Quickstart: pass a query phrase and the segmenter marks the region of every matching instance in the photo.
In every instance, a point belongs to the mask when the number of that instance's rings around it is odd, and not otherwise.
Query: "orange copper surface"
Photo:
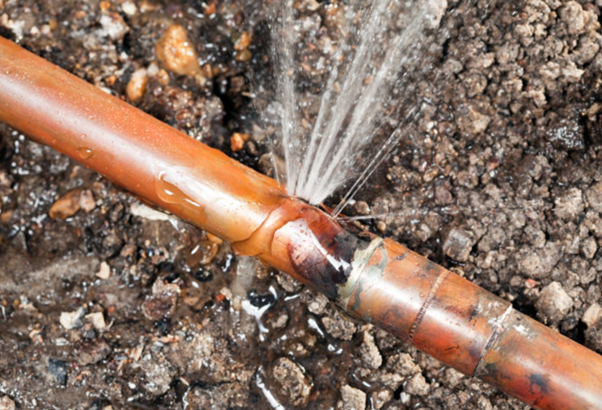
[[[325,294],[355,316],[372,323],[413,344],[445,363],[469,375],[477,375],[536,408],[547,410],[587,409],[602,410],[602,357],[513,310],[510,304],[393,241],[350,232],[322,211],[297,199],[286,196],[284,189],[271,179],[263,176],[94,87],[0,37],[0,119],[38,141],[54,148],[94,169],[147,202],[157,205],[230,242],[238,253],[255,256]]]

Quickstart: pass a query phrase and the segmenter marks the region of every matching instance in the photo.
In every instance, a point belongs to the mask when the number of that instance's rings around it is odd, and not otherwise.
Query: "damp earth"
[[[380,330],[347,319],[324,298],[283,275],[234,254],[228,244],[169,215],[152,209],[82,166],[0,124],[0,409],[429,409],[524,409],[528,407],[478,380],[463,376]],[[404,74],[403,84],[410,84],[412,93],[392,90],[384,128],[372,137],[378,147],[412,106],[419,108],[391,155],[345,209],[363,228],[395,239],[514,304],[516,308],[594,350],[602,353],[602,167],[602,61],[599,1],[523,0],[516,1],[448,0],[439,25],[426,30],[420,66]],[[190,135],[267,174],[275,173],[267,142],[279,130],[259,117],[276,102],[270,48],[270,23],[261,1],[60,0],[0,0],[0,34]],[[297,45],[300,92],[323,84],[328,70],[321,58],[336,41],[349,1],[294,1],[296,17],[302,21]],[[319,109],[319,99],[306,94],[301,104],[309,122]],[[334,208],[346,193],[341,189],[325,203]],[[96,155],[83,147],[79,156]]]

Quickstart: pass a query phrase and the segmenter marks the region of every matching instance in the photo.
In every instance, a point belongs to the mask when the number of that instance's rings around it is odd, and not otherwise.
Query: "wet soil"
[[[523,409],[528,408],[476,379],[465,377],[377,329],[346,320],[329,302],[283,275],[235,256],[228,245],[170,216],[151,210],[91,171],[0,124],[0,409],[303,409]],[[389,163],[381,169],[347,212],[357,216],[390,214],[386,217],[362,222],[366,228],[396,239],[515,304],[517,308],[602,353],[602,170],[599,165],[602,146],[602,63],[599,1],[524,0],[512,2],[450,0],[439,28],[430,30],[422,66],[408,73],[401,84],[413,84],[416,92],[391,101],[391,118],[401,117],[409,105],[422,107]],[[272,79],[267,22],[261,2],[245,1],[0,0],[0,34],[206,143],[219,148],[248,165],[269,172],[265,128],[254,109],[253,99],[270,101],[270,86],[261,95],[249,86]],[[319,82],[322,71],[310,69],[319,59],[311,59],[327,36],[334,36],[343,2],[302,0],[295,4],[306,23],[301,47],[307,47],[303,88]],[[158,57],[155,45],[175,24],[184,28],[198,55],[199,69],[189,70]]]

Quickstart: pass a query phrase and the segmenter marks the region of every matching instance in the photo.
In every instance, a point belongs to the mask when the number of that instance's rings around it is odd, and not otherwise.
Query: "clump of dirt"
[[[279,273],[235,257],[228,244],[161,212],[150,209],[87,169],[0,124],[0,409],[76,408],[237,409],[303,408],[314,409],[525,409],[523,405],[479,381],[463,376],[380,330],[347,320],[325,299]],[[599,166],[602,144],[602,63],[599,2],[542,0],[500,1],[450,0],[440,27],[430,32],[423,66],[404,80],[416,85],[415,100],[423,109],[394,157],[348,211],[358,215],[391,214],[366,226],[396,239],[515,304],[519,308],[590,348],[601,351],[602,171]],[[67,0],[0,0],[0,34],[206,143],[219,148],[248,165],[266,169],[266,130],[252,108],[254,95],[249,84],[271,78],[266,16],[261,2],[235,1]],[[300,45],[306,54],[305,88],[321,79],[311,41],[337,34],[333,21],[345,6],[344,2],[303,0],[295,3],[313,31]],[[182,38],[184,29],[200,64],[179,71],[177,55],[157,57],[157,48],[171,31]]]

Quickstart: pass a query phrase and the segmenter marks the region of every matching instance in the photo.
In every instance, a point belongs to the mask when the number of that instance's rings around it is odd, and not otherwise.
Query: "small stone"
[[[87,214],[96,208],[96,202],[93,195],[92,191],[88,189],[81,191],[81,193],[79,199],[79,203],[80,209],[84,210]]]
[[[137,8],[135,3],[131,1],[126,1],[126,2],[122,4],[121,9],[122,7],[122,10],[126,15],[131,16],[135,15],[137,12]]]
[[[360,353],[362,357],[363,362],[371,369],[375,369],[379,368],[382,364],[383,360],[380,352],[378,348],[375,343],[373,335],[367,330],[363,332],[363,342],[360,348]]]
[[[375,410],[380,410],[389,402],[394,398],[393,392],[389,389],[380,389],[372,392],[371,397],[372,402]]]
[[[73,312],[62,312],[59,320],[60,324],[67,330],[69,330],[81,327],[83,324],[82,319],[85,315],[85,311],[83,307],[80,307],[79,309]]]
[[[236,152],[241,150],[244,146],[245,140],[246,142],[249,138],[249,134],[235,133],[234,133],[231,138],[231,148],[233,152]]]
[[[8,396],[4,396],[0,398],[0,410],[15,410],[16,408],[14,401],[12,401]]]
[[[568,295],[559,282],[552,282],[542,290],[538,300],[535,305],[538,312],[538,316],[546,323],[557,323],[564,318],[573,306],[573,299]]]
[[[594,303],[590,305],[583,315],[582,320],[587,326],[589,328],[593,326],[599,322],[602,317],[602,307],[598,303]]]
[[[99,270],[96,274],[97,277],[104,280],[108,279],[111,275],[111,269],[109,265],[105,262],[103,262],[105,261],[101,262]]]
[[[312,296],[307,306],[309,311],[314,314],[319,315],[323,315],[328,304],[329,303],[328,298],[321,294],[312,292],[310,296]]]
[[[595,211],[602,214],[602,181],[594,184],[587,190],[586,195],[587,200],[590,207]]]
[[[337,410],[364,410],[366,407],[366,394],[362,391],[358,389],[352,387],[348,385],[344,385],[341,389],[341,397],[336,406]]]
[[[126,90],[126,94],[129,100],[133,102],[133,103],[137,103],[141,101],[145,93],[148,82],[148,76],[146,68],[140,68],[133,73],[127,85]]]
[[[157,279],[157,281],[153,284],[152,295],[146,299],[142,306],[142,310],[145,316],[150,320],[159,321],[171,317],[175,311],[177,299],[180,293],[179,285],[168,283],[162,279]]]
[[[237,51],[241,51],[246,50],[249,46],[252,40],[252,36],[246,31],[244,31],[234,44],[234,49]]]
[[[387,362],[387,366],[390,370],[392,372],[404,377],[410,376],[420,372],[420,368],[409,354],[405,353],[393,354],[395,355],[390,356]]]
[[[80,202],[81,189],[76,189],[71,191],[64,195],[54,202],[50,209],[48,213],[51,219],[66,219],[74,215],[78,212],[81,207]]]
[[[104,15],[100,18],[100,23],[102,27],[101,35],[108,37],[115,41],[122,40],[129,29],[127,25],[119,13],[112,12]]]
[[[602,352],[602,321],[598,320],[600,321],[597,322],[585,331],[585,345],[590,348],[599,352]]]
[[[334,313],[330,316],[326,316],[322,318],[322,322],[324,325],[327,333],[333,337],[337,339],[344,340],[351,340],[357,329],[355,324],[353,322],[343,319],[338,312],[334,311]]]
[[[474,244],[474,239],[471,232],[457,228],[453,228],[449,233],[443,245],[443,252],[452,259],[459,262],[466,262]]]
[[[411,377],[408,381],[405,387],[404,391],[409,394],[421,396],[424,396],[428,394],[430,390],[430,385],[426,381],[424,377],[420,372]]]
[[[112,350],[108,344],[103,340],[102,340],[85,343],[81,348],[77,349],[76,354],[77,361],[80,366],[86,366],[86,365],[98,363],[109,356]]]
[[[566,220],[572,220],[581,215],[584,209],[584,205],[582,195],[582,191],[577,188],[570,188],[563,196],[556,198],[554,212],[560,218]]]
[[[584,257],[588,259],[592,259],[595,255],[597,251],[598,247],[596,239],[593,237],[588,237],[582,241],[581,246],[581,251]]]
[[[201,72],[196,51],[188,36],[186,29],[182,26],[178,25],[172,25],[167,30],[157,44],[155,48],[155,52],[160,63],[168,70],[178,75],[200,76]]]
[[[92,324],[93,327],[97,330],[104,330],[106,327],[106,323],[104,319],[104,316],[102,312],[96,312],[85,315],[85,319]]]
[[[300,366],[288,358],[282,357],[277,360],[272,370],[273,377],[278,386],[277,390],[285,397],[292,406],[303,406],[307,404],[311,391],[312,384],[305,372]]]
[[[56,359],[50,358],[48,361],[47,369],[50,374],[54,380],[58,385],[65,386],[67,383],[67,374],[66,365],[64,361]]]
[[[368,204],[364,201],[358,201],[354,204],[354,208],[356,212],[360,215],[369,215],[370,213],[370,208]]]
[[[565,23],[570,34],[575,34],[579,33],[584,29],[586,22],[585,14],[581,4],[575,1],[568,1],[564,7],[560,9],[560,16],[561,20]]]
[[[148,354],[141,359],[138,365],[144,373],[144,382],[143,386],[148,393],[155,397],[165,394],[170,388],[172,381],[176,375],[176,369],[171,364],[161,357]]]

